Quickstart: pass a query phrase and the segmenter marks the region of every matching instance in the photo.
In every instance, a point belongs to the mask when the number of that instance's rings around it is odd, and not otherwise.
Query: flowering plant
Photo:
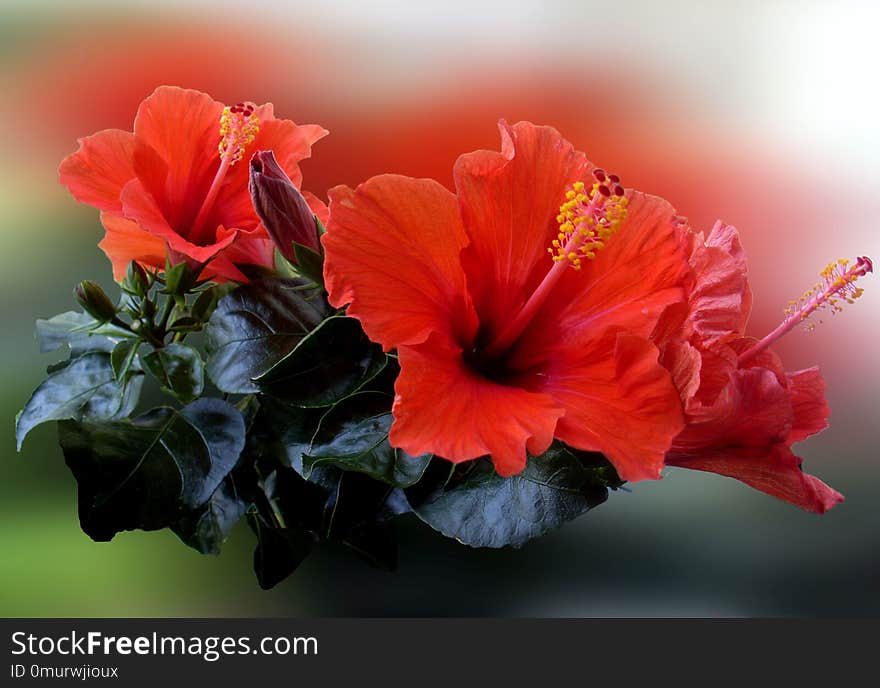
[[[80,282],[73,294],[83,309],[36,322],[40,351],[67,350],[15,419],[18,446],[37,424],[57,420],[61,449],[78,485],[81,528],[97,542],[124,530],[169,528],[197,551],[216,554],[233,525],[245,518],[256,536],[254,566],[260,586],[271,587],[290,574],[319,540],[338,539],[375,566],[394,568],[394,518],[409,513],[443,534],[475,547],[519,546],[597,506],[625,482],[658,478],[666,465],[720,473],[810,511],[824,513],[844,497],[803,469],[791,446],[827,426],[828,409],[818,368],[788,373],[771,345],[819,309],[836,310],[862,293],[856,282],[873,270],[869,258],[832,263],[775,330],[759,341],[745,334],[751,302],[744,252],[735,229],[719,221],[707,234],[694,229],[663,199],[624,187],[618,176],[596,167],[551,127],[500,122],[501,150],[466,153],[455,163],[455,192],[429,179],[384,175],[329,191],[329,206],[301,189],[300,163],[326,130],[275,118],[271,105],[224,105],[199,92],[162,86],[141,104],[132,132],[104,131],[87,138],[60,166],[60,179],[76,199],[99,208],[106,235],[100,245],[111,260],[122,295],[114,301],[93,281]]]

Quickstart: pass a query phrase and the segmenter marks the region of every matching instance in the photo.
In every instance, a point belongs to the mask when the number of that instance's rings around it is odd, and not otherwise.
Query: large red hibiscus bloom
[[[841,301],[851,301],[862,293],[853,283],[873,268],[868,258],[861,258],[851,265],[844,261],[830,265],[823,273],[823,281],[807,293],[800,303],[793,303],[782,325],[760,342],[744,335],[751,304],[744,254],[735,229],[718,222],[706,238],[696,234],[690,261],[693,269],[687,309],[674,307],[668,311],[659,330],[664,362],[671,371],[682,395],[688,425],[675,439],[666,461],[671,465],[712,472],[739,479],[750,486],[809,511],[823,513],[844,499],[838,492],[801,469],[802,460],[792,452],[791,445],[826,428],[829,409],[824,394],[824,384],[817,367],[788,374],[769,345],[821,308],[839,309]]]
[[[502,151],[479,151],[461,156],[454,167],[455,195],[435,181],[391,175],[376,176],[355,189],[332,188],[328,232],[324,237],[326,282],[331,303],[359,319],[368,335],[387,350],[397,349],[401,368],[396,387],[391,443],[413,454],[430,452],[456,462],[490,454],[499,474],[514,475],[525,467],[527,452],[540,455],[556,437],[572,447],[606,453],[624,480],[658,478],[671,442],[682,428],[681,401],[669,373],[658,363],[658,349],[649,339],[663,310],[685,299],[684,283],[689,272],[685,237],[690,234],[669,204],[659,198],[624,190],[616,176],[597,169],[553,129],[524,122],[511,126],[501,122]]]
[[[252,206],[248,190],[248,164],[240,160],[257,150],[273,150],[277,161],[298,188],[302,180],[298,162],[310,156],[311,145],[328,133],[318,125],[299,126],[288,120],[275,119],[272,104],[241,103],[228,108],[202,92],[161,86],[140,104],[132,131],[106,130],[80,140],[79,150],[64,160],[59,168],[60,180],[78,200],[99,208],[106,235],[100,245],[112,262],[116,279],[122,276],[129,261],[136,260],[145,265],[163,269],[167,254],[173,262],[186,261],[195,266],[205,266],[204,275],[219,280],[247,281],[238,264],[272,265],[273,245]]]

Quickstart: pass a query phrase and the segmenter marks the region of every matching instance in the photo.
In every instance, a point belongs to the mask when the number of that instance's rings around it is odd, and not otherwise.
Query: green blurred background
[[[517,551],[472,551],[406,519],[400,525],[400,568],[394,575],[371,570],[340,548],[324,547],[273,592],[259,591],[250,569],[253,543],[246,525],[238,526],[220,557],[201,557],[168,533],[124,533],[110,543],[92,543],[77,527],[75,486],[48,425],[33,432],[19,455],[14,452],[13,418],[54,357],[37,354],[32,320],[73,308],[71,287],[86,277],[112,288],[109,264],[95,245],[102,234],[96,211],[76,204],[56,182],[54,170],[79,137],[107,127],[129,128],[138,102],[162,82],[199,88],[226,102],[273,100],[280,116],[324,125],[332,132],[303,166],[306,187],[322,195],[333,183],[354,183],[383,170],[436,178],[447,184],[456,154],[498,144],[493,124],[500,117],[553,124],[598,163],[618,171],[629,184],[667,197],[700,228],[721,217],[741,228],[750,257],[756,301],[751,333],[760,335],[774,325],[785,302],[805,288],[828,259],[865,253],[877,258],[878,96],[869,88],[880,53],[867,31],[880,17],[870,3],[662,3],[510,2],[451,3],[263,3],[247,16],[233,3],[93,3],[0,3],[0,131],[4,147],[0,163],[0,291],[3,307],[0,485],[0,615],[15,616],[509,615],[540,616],[670,616],[873,615],[880,613],[878,414],[880,290],[867,281],[863,300],[811,334],[792,333],[779,349],[792,369],[821,362],[833,411],[830,429],[798,447],[807,468],[847,495],[847,502],[823,517],[807,514],[720,477],[672,469],[661,482],[637,484],[578,521]]]

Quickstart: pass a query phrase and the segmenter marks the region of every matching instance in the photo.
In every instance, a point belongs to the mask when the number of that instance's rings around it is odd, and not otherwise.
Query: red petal
[[[752,302],[752,294],[748,282],[748,270],[745,252],[741,244],[738,232],[733,226],[725,224],[719,220],[715,224],[706,240],[706,246],[716,247],[724,251],[736,264],[736,272],[744,276],[745,282],[740,297],[741,302],[740,311],[741,319],[736,330],[742,334],[744,330],[750,314]]]
[[[568,186],[588,176],[592,165],[554,129],[521,122],[512,127],[502,121],[499,126],[502,138],[502,152],[478,151],[460,156],[454,168],[454,176],[464,225],[471,241],[462,258],[484,334],[489,337],[509,320],[536,287],[552,264],[546,251],[557,232],[556,217]]]
[[[830,409],[825,396],[825,386],[818,367],[808,369],[788,374],[790,396],[794,417],[793,427],[787,439],[788,444],[795,443],[821,431],[828,426],[827,420],[830,414]]]
[[[210,186],[219,164],[218,148],[220,119],[224,106],[202,92],[164,86],[158,88],[140,104],[134,126],[135,136],[149,146],[167,166],[166,174],[163,180],[141,168],[141,159],[136,159],[136,167],[147,188],[163,211],[171,228],[177,233],[187,235]],[[156,170],[151,163],[150,170]]]
[[[652,333],[666,308],[684,300],[684,284],[689,274],[686,252],[689,230],[676,218],[674,209],[660,198],[632,192],[628,217],[595,260],[585,262],[582,270],[569,269],[523,335],[513,353],[511,365],[523,369],[541,364],[541,357],[555,356],[557,349],[583,346],[611,327],[647,338]],[[546,269],[553,263],[545,253]]]
[[[112,262],[114,278],[119,281],[124,277],[130,260],[136,260],[146,266],[165,269],[166,244],[162,239],[140,228],[135,222],[104,211],[101,215],[102,223],[106,230],[106,234],[99,246]]]
[[[689,323],[696,335],[705,342],[726,341],[742,335],[742,329],[748,316],[748,302],[750,298],[747,277],[743,264],[721,247],[709,245],[699,245],[689,260],[696,279],[689,296],[690,308]]]
[[[302,194],[314,215],[320,220],[322,224],[326,227],[329,221],[329,208],[323,201],[314,194],[308,191],[303,191]]]
[[[707,452],[697,457],[671,453],[667,463],[675,466],[715,473],[737,479],[760,491],[815,513],[823,513],[844,500],[842,495],[814,476],[803,473],[800,459],[782,442],[768,447],[721,449]]]
[[[666,452],[683,425],[681,400],[668,372],[657,362],[658,352],[655,346],[645,339],[629,335],[608,333],[588,346],[559,350],[557,357],[530,379],[529,388],[549,394],[565,408],[565,415],[559,422],[556,437],[575,448],[602,451],[614,465],[622,479],[629,481],[659,478]]]
[[[736,447],[740,446],[763,447],[785,440],[792,428],[793,416],[789,394],[772,371],[761,368],[750,368],[734,372],[728,384],[711,408],[704,411],[706,422],[691,422],[674,442],[675,451],[695,451],[713,447]]]
[[[395,418],[390,434],[390,442],[411,454],[433,453],[457,463],[490,454],[498,474],[508,476],[521,472],[526,464],[526,451],[536,456],[546,451],[552,442],[557,420],[563,412],[550,396],[492,382],[473,371],[462,361],[462,349],[441,336],[435,335],[419,346],[404,346],[399,349],[401,372],[395,385],[396,395],[393,411]]]
[[[105,211],[121,212],[120,193],[125,184],[135,177],[132,159],[134,144],[134,135],[120,130],[106,130],[84,138],[79,139],[79,149],[63,160],[59,168],[59,179],[77,200]]]
[[[325,278],[331,304],[338,308],[350,303],[348,314],[359,319],[369,337],[387,349],[424,342],[432,332],[441,332],[463,342],[473,337],[477,322],[468,295],[460,258],[461,250],[468,242],[461,224],[455,197],[437,182],[392,175],[383,175],[371,179],[354,190],[341,186],[330,190],[330,222],[322,243],[326,251]]]
[[[189,258],[196,263],[206,263],[235,240],[235,234],[226,234],[213,244],[205,246],[194,245],[172,229],[165,216],[153,197],[144,187],[140,179],[134,179],[126,185],[121,194],[124,215],[138,223],[142,229],[167,242],[169,249],[175,253]]]

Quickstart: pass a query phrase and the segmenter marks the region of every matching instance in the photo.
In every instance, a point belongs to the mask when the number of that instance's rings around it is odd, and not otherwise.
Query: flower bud
[[[103,290],[98,284],[92,281],[86,280],[79,283],[74,290],[74,296],[83,309],[101,323],[105,323],[111,321],[116,315],[117,309]]]
[[[145,297],[151,286],[151,279],[145,269],[139,264],[133,260],[129,264],[126,273],[126,275],[121,284],[122,289],[129,293],[142,298]]]
[[[257,151],[251,159],[249,188],[254,207],[272,239],[284,257],[292,263],[296,262],[294,251],[294,243],[298,243],[320,253],[320,245],[315,217],[304,198],[291,181],[277,162],[272,151]]]

